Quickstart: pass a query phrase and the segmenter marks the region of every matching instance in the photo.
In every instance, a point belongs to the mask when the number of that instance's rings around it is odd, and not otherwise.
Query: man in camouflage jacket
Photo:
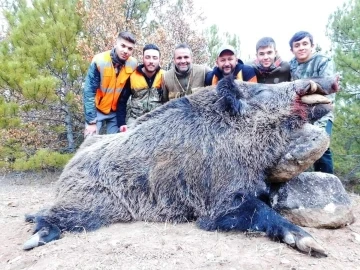
[[[313,38],[311,34],[305,31],[301,31],[294,34],[289,43],[292,51],[295,57],[289,62],[291,75],[292,80],[314,77],[325,77],[334,75],[335,69],[333,61],[329,58],[318,53],[313,53],[312,51],[314,47]],[[314,163],[314,170],[329,173],[333,173],[333,163],[331,150],[328,148],[322,157]],[[334,116],[333,112],[330,112],[314,123],[314,125],[325,128],[326,132],[331,135]],[[335,94],[331,94],[326,96],[333,104],[335,100]]]
[[[127,131],[127,124],[129,124],[142,115],[162,105],[163,101],[162,100],[163,93],[162,92],[162,83],[164,70],[160,68],[160,49],[154,44],[146,44],[143,49],[143,63],[136,68],[135,72],[130,75],[130,85],[124,89],[122,96],[119,100],[119,110],[117,110],[117,121],[120,132]]]

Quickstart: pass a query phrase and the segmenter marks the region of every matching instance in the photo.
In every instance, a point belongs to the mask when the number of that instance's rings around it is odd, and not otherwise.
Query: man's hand
[[[91,135],[89,136],[96,134],[97,134],[97,127],[95,123],[93,124],[87,124],[84,131],[84,135],[85,137]]]
[[[127,125],[122,125],[121,127],[120,125],[119,131],[122,132],[126,132],[127,130]]]

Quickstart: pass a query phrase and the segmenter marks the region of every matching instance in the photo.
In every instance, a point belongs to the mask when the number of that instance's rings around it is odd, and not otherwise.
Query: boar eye
[[[256,89],[253,94],[253,97],[259,100],[261,99],[261,100],[265,99],[264,100],[271,97],[272,93],[272,92],[268,90],[270,89],[262,88],[258,88],[260,89]]]
[[[264,92],[264,89],[258,88],[260,89],[256,89],[254,92],[254,95],[258,95]]]

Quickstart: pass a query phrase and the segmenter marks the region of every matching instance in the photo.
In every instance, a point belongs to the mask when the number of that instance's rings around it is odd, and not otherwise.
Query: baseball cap
[[[226,51],[230,51],[235,55],[236,55],[236,51],[234,47],[230,45],[225,45],[221,47],[220,48],[218,51],[217,57],[219,57],[220,56],[222,52]]]

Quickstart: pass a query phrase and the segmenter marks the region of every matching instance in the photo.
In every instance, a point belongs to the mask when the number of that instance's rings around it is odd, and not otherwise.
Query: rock
[[[350,199],[340,181],[335,175],[318,172],[305,172],[285,183],[271,184],[270,199],[271,206],[289,220],[298,225],[302,226],[320,228],[338,228],[353,223],[355,219],[352,211]]]
[[[320,158],[329,146],[330,139],[324,129],[307,123],[301,130],[293,134],[289,144],[287,153],[281,158],[276,166],[270,170],[267,177],[267,181],[272,183],[285,182],[300,174],[312,165],[317,160]]]

